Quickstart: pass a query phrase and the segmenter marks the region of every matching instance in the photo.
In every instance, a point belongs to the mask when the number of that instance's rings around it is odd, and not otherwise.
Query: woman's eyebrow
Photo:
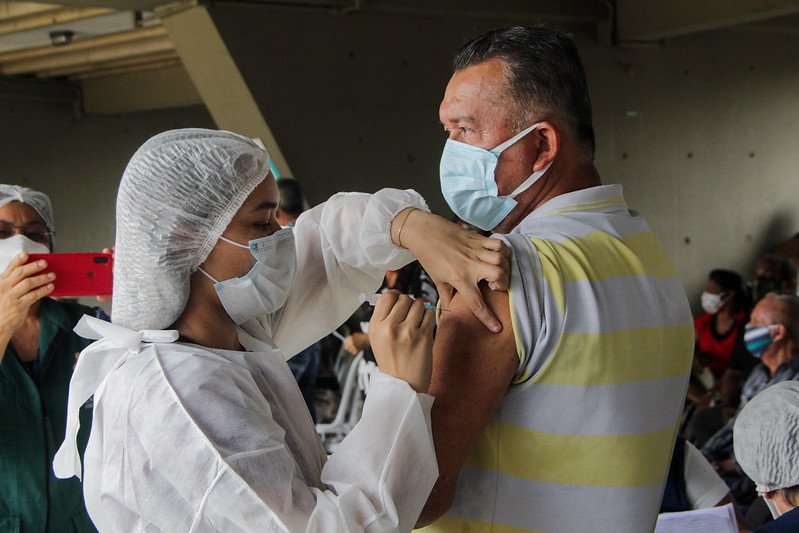
[[[275,202],[271,202],[267,201],[260,204],[256,207],[255,206],[254,211],[257,211],[271,209],[276,209],[279,205]]]

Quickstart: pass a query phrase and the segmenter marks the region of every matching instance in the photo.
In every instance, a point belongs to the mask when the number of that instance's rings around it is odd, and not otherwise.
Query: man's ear
[[[538,137],[538,148],[537,159],[533,166],[533,171],[537,172],[556,159],[561,149],[561,134],[553,123],[546,121],[541,121],[539,126],[535,131]]]
[[[771,336],[774,342],[778,342],[783,340],[787,338],[787,327],[783,324],[779,323],[771,327]]]

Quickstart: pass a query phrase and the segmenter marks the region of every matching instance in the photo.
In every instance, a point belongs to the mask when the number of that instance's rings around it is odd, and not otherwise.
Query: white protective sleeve
[[[380,374],[374,387],[365,403],[363,416],[352,433],[343,441],[323,467],[322,479],[328,488],[307,487],[298,476],[259,478],[256,473],[283,463],[285,473],[290,474],[293,460],[288,446],[281,446],[252,455],[240,454],[227,460],[236,475],[226,471],[220,475],[218,483],[210,490],[203,506],[203,522],[210,526],[196,531],[256,531],[255,525],[269,525],[277,531],[329,533],[363,532],[384,533],[411,531],[437,478],[438,472],[430,429],[430,411],[433,397],[415,394],[405,382]],[[236,516],[247,519],[238,524],[226,522]],[[243,491],[240,479],[245,481],[252,491]],[[250,508],[247,515],[231,511]]]
[[[424,199],[413,190],[383,189],[374,194],[354,193],[338,193],[327,201],[302,214],[297,220],[294,230],[297,252],[297,272],[286,304],[263,322],[266,334],[289,358],[329,333],[344,322],[360,304],[359,294],[373,294],[381,284],[387,269],[395,270],[414,260],[413,255],[407,250],[392,243],[390,234],[391,222],[398,213],[409,206],[429,211]],[[265,341],[264,335],[244,324],[243,329],[255,337]]]

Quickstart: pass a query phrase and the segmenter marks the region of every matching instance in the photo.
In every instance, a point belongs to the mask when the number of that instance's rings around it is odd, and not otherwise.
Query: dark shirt
[[[0,368],[0,531],[20,531],[53,532],[72,531],[87,532],[95,530],[84,507],[81,482],[77,478],[59,479],[54,476],[52,465],[54,454],[64,439],[69,385],[77,354],[92,342],[78,336],[71,330],[84,314],[95,316],[95,310],[81,305],[44,298],[40,305],[40,347],[38,359],[28,366],[21,362],[12,344],[7,347]],[[79,450],[85,449],[91,424],[92,408],[88,404],[80,409]]]
[[[768,387],[777,383],[790,380],[799,380],[799,355],[779,366],[773,376],[763,363],[759,363],[754,369],[743,385],[739,409],[741,409],[757,394]],[[704,454],[716,460],[721,460],[732,456],[733,448],[733,435],[734,417],[708,440],[701,450]]]
[[[769,522],[756,529],[754,533],[794,533],[799,532],[799,508],[794,508],[776,519]]]

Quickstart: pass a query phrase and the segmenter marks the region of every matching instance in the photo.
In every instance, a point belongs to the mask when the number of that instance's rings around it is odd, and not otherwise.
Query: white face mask
[[[716,294],[705,291],[701,296],[701,303],[703,310],[707,313],[711,314],[715,314],[719,311],[723,304],[723,299],[721,294]]]
[[[233,321],[238,325],[253,319],[266,316],[281,308],[285,303],[294,278],[297,264],[293,228],[284,228],[269,236],[259,239],[251,240],[248,246],[220,237],[224,241],[239,247],[249,249],[255,259],[255,263],[251,270],[244,276],[221,281],[217,280],[201,268],[197,269],[215,282],[215,289],[226,311]]]
[[[765,492],[769,492],[761,485],[757,484],[756,488],[758,495],[762,497],[766,505],[771,513],[773,518],[776,519],[783,514],[777,506],[774,498],[768,499],[764,497]]]
[[[0,240],[0,275],[4,272],[10,263],[22,252],[42,254],[47,254],[51,252],[45,244],[35,242],[24,235],[16,234],[8,238]]]

